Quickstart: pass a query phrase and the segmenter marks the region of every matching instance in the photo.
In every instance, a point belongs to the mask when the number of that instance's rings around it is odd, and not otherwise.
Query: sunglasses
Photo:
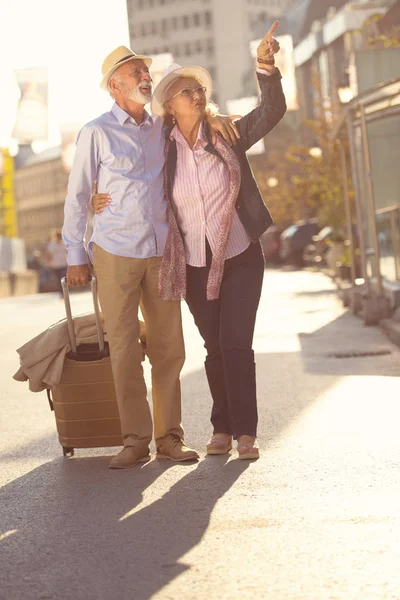
[[[199,95],[205,95],[207,88],[203,86],[198,86],[200,87],[192,88],[185,88],[181,90],[170,98],[169,101],[180,95],[181,96],[185,98],[192,98],[197,91],[198,96]]]

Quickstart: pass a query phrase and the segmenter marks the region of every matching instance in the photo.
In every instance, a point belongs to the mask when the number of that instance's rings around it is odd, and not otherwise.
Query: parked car
[[[329,240],[331,239],[333,232],[333,228],[329,226],[326,226],[317,234],[312,237],[312,242],[305,247],[303,255],[304,262],[306,265],[322,267],[326,266],[326,255],[330,247]]]
[[[280,256],[283,262],[287,264],[291,264],[300,267],[304,265],[303,253],[308,244],[310,244],[313,236],[317,234],[320,229],[316,220],[310,220],[308,221],[300,221],[284,230],[281,235],[281,241]]]

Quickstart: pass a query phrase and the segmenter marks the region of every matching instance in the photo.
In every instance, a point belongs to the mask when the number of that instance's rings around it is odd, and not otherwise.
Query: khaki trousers
[[[152,422],[141,360],[142,352],[139,337],[138,309],[140,305],[146,327],[147,354],[152,368],[152,390],[154,425],[154,436],[157,443],[168,434],[176,434],[183,438],[183,430],[181,424],[181,401],[180,374],[185,358],[180,302],[165,301],[160,299],[158,293],[158,280],[161,258],[138,259],[114,255],[93,243],[93,262],[98,284],[98,294],[105,321],[122,430],[122,434],[125,446],[145,445],[149,443],[152,437]]]

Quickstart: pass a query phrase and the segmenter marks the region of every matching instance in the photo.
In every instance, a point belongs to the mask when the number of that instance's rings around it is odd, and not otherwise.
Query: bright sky
[[[57,145],[59,141],[59,126],[69,122],[84,123],[94,118],[109,108],[112,99],[99,86],[101,78],[101,65],[107,54],[119,45],[129,45],[129,39],[126,0],[0,0],[0,146],[9,144],[19,94],[19,90],[13,74],[15,69],[34,67],[49,67],[50,145]]]

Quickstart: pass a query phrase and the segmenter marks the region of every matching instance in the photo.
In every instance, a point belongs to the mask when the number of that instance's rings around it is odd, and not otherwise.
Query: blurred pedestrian
[[[258,459],[256,379],[252,342],[264,271],[264,263],[259,237],[273,221],[263,201],[246,158],[246,150],[271,131],[284,115],[286,108],[280,73],[274,66],[274,54],[279,51],[279,43],[272,37],[277,25],[276,21],[258,48],[257,75],[261,90],[260,106],[236,122],[240,137],[232,148],[219,137],[213,145],[205,118],[212,85],[210,74],[203,67],[173,67],[155,89],[152,104],[153,113],[164,116],[171,127],[166,152],[165,179],[169,218],[169,232],[160,272],[159,293],[166,302],[185,298],[204,341],[207,352],[205,366],[213,402],[211,418],[214,433],[207,447],[208,454],[224,454],[231,450],[233,436],[237,441],[239,459]],[[93,196],[96,213],[104,210],[101,197]]]
[[[43,268],[42,259],[42,253],[39,249],[35,249],[30,255],[27,260],[27,268],[31,270],[35,270],[39,271]]]
[[[62,238],[62,230],[59,228],[52,232],[50,241],[48,243],[44,255],[48,268],[51,272],[56,280],[57,288],[60,297],[63,297],[61,282],[61,279],[65,277],[67,272],[67,253],[65,245]]]

